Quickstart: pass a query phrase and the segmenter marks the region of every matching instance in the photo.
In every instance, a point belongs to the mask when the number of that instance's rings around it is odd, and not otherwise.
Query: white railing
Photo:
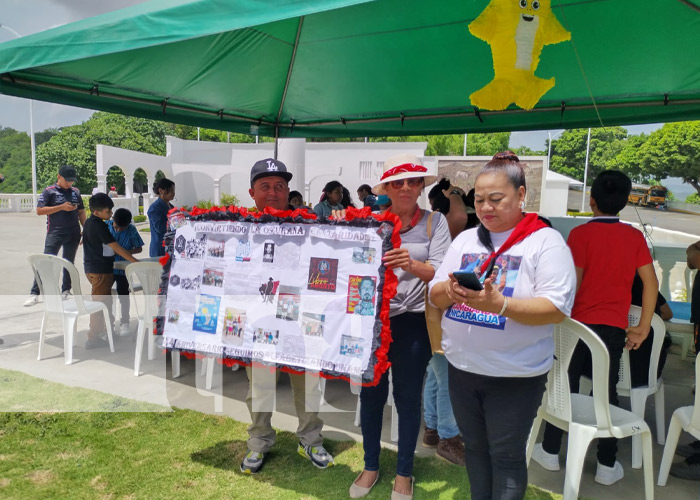
[[[34,210],[32,194],[10,194],[0,193],[0,212],[31,212]]]

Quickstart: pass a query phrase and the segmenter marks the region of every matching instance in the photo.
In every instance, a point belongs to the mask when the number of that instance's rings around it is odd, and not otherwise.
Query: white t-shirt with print
[[[454,306],[446,311],[442,321],[443,337],[442,346],[450,363],[459,369],[481,375],[500,377],[528,377],[546,373],[552,366],[554,347],[552,332],[554,325],[528,326],[493,313],[486,313],[464,305]],[[494,266],[495,279],[494,283],[505,296],[521,299],[545,297],[559,310],[569,317],[574,302],[576,283],[576,274],[570,250],[559,233],[552,228],[543,228],[533,233],[498,257]],[[477,232],[475,228],[463,232],[453,241],[429,286],[447,280],[450,272],[461,270],[471,271],[489,256],[489,250],[478,241]],[[492,242],[496,251],[511,234],[511,230],[503,233],[491,233]]]

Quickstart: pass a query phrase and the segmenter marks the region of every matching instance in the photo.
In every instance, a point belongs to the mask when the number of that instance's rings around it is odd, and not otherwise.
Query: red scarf
[[[536,213],[527,213],[524,217],[515,227],[511,234],[501,246],[498,251],[492,252],[486,260],[479,266],[479,274],[481,275],[482,270],[488,270],[490,262],[499,255],[505,252],[516,244],[528,237],[531,234],[543,228],[548,227],[545,223],[541,221]]]

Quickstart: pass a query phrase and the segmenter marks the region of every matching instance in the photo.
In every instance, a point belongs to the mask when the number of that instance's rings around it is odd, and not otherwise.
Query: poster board
[[[326,378],[347,378],[368,385],[375,384],[388,367],[386,355],[391,336],[388,317],[390,300],[396,292],[396,276],[382,264],[382,255],[399,244],[398,220],[393,214],[372,214],[369,209],[350,209],[344,222],[319,219],[305,211],[279,211],[267,208],[263,213],[232,207],[225,209],[216,208],[208,211],[176,212],[170,214],[171,230],[165,240],[167,254],[160,298],[161,315],[156,324],[156,331],[164,336],[164,347],[198,355],[217,356],[227,363],[278,365],[288,371],[317,371]]]
[[[450,180],[451,184],[460,187],[467,193],[474,187],[477,174],[492,157],[488,156],[468,156],[464,157],[436,157],[438,178],[446,177]],[[524,170],[527,188],[525,202],[525,212],[540,212],[541,199],[546,179],[544,165],[547,157],[529,156],[522,156],[519,161]]]

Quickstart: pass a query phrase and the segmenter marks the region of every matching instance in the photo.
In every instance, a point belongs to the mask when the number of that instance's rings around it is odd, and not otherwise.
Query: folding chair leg
[[[155,337],[153,334],[153,317],[146,326],[146,337],[148,340],[148,360],[152,360],[155,359]]]
[[[653,465],[652,446],[651,431],[647,432],[644,432],[641,437],[643,451],[645,496],[646,500],[653,500],[654,496],[654,478]]]
[[[113,328],[111,323],[109,314],[108,310],[106,306],[104,306],[103,313],[104,313],[105,323],[107,331],[107,335],[110,348],[110,350],[113,354],[115,351],[114,347],[113,334]]]
[[[657,391],[654,395],[655,409],[657,442],[660,446],[665,444],[665,391],[663,381],[659,380],[657,384]]]
[[[136,346],[135,353],[134,372],[134,376],[139,376],[140,372],[140,366],[142,355],[143,348],[144,334],[143,322],[139,319],[138,328],[136,334]]]
[[[564,488],[563,495],[563,500],[577,500],[584,461],[587,450],[596,432],[596,428],[580,426],[572,424],[569,428],[568,446]]]
[[[42,349],[45,339],[45,333],[48,320],[48,315],[45,311],[42,320],[40,332],[40,336],[38,350],[38,355],[37,360],[41,360],[42,353]]]
[[[542,418],[539,412],[538,412],[532,426],[528,440],[526,450],[526,463],[529,468],[529,465],[539,431],[542,422]]]
[[[646,401],[646,394],[639,394],[633,389],[630,394],[631,411],[643,420],[644,420],[644,412]],[[632,436],[632,469],[638,469],[642,468],[642,456],[641,435],[637,434]]]
[[[325,401],[326,380],[327,379],[323,378],[319,375],[319,389],[321,393],[321,396],[319,406],[323,406],[327,404],[326,399]]]
[[[214,368],[215,358],[211,356],[204,359],[204,365],[206,368],[206,373],[205,386],[207,390],[211,390],[212,386]]]
[[[355,415],[354,424],[357,428],[361,426],[361,403],[360,396],[358,393],[357,399],[356,410]]]
[[[674,414],[671,420],[661,462],[657,484],[660,486],[665,486],[667,482],[669,473],[675,453],[682,427],[680,421],[675,413]]]
[[[682,361],[687,359],[687,354],[691,349],[691,345],[693,340],[693,336],[691,335],[685,334],[682,339],[681,353],[681,357]]]
[[[171,349],[172,367],[172,379],[180,377],[180,354],[179,350]]]
[[[64,354],[65,364],[72,364],[73,344],[73,340],[75,332],[76,326],[77,317],[64,315],[63,319],[64,337]]]

